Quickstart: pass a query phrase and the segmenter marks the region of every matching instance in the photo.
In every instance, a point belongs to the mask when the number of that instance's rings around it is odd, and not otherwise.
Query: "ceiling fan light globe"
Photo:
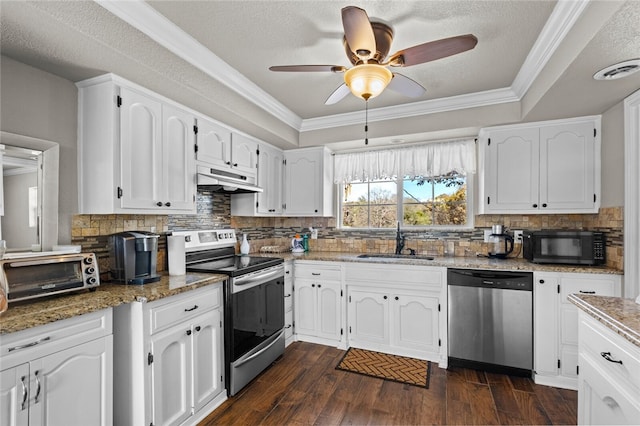
[[[388,69],[383,66],[376,64],[362,64],[347,70],[344,76],[345,82],[354,96],[367,100],[375,97],[382,93],[392,79],[393,75]]]

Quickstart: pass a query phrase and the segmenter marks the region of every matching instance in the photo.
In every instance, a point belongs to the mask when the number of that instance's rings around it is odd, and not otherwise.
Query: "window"
[[[339,226],[343,228],[394,228],[399,221],[404,226],[452,228],[473,228],[472,199],[473,177],[476,171],[475,144],[473,139],[454,141],[422,144],[398,149],[375,150],[335,154],[334,159],[334,179],[341,189]]]
[[[450,174],[439,178],[413,179],[406,176],[404,180],[388,179],[367,182],[357,181],[341,185],[340,224],[342,228],[395,228],[400,217],[401,226],[430,227],[472,227],[472,210],[467,187],[472,179],[462,175]]]

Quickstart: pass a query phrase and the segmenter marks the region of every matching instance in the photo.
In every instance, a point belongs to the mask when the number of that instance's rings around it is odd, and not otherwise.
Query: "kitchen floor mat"
[[[397,382],[409,384],[425,388],[429,388],[429,380],[431,368],[431,362],[408,357],[387,354],[355,348],[350,348],[336,367],[336,369],[346,371]]]

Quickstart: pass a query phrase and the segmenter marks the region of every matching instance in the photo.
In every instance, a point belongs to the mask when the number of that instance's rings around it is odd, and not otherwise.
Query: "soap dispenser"
[[[248,255],[250,251],[250,245],[247,239],[247,235],[245,234],[243,234],[243,238],[242,242],[240,246],[240,251],[241,255]]]

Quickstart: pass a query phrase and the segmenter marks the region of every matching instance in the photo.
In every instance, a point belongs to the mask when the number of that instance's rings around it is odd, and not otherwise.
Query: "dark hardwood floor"
[[[474,424],[577,424],[577,392],[533,384],[531,379],[488,373],[460,368],[445,370],[433,363],[429,389],[411,386],[337,370],[336,366],[345,352],[336,348],[300,342],[296,342],[289,346],[283,356],[237,395],[229,399],[198,425],[304,425],[373,424],[377,425]]]

